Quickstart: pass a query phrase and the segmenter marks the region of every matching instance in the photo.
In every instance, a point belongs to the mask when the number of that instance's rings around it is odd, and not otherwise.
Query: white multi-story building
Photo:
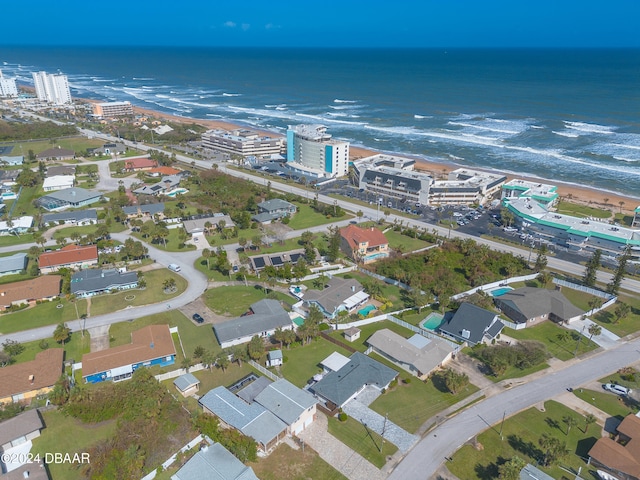
[[[0,97],[18,97],[18,91],[15,79],[11,79],[4,77],[0,70]]]
[[[70,104],[72,101],[67,76],[60,74],[48,74],[43,71],[39,72],[33,72],[32,74],[37,97],[41,101],[56,105]]]
[[[298,125],[289,127],[287,134],[287,160],[288,166],[305,174],[318,177],[338,177],[347,175],[349,164],[349,142],[334,140],[326,132],[326,127],[321,125]]]
[[[210,130],[202,134],[202,146],[208,148],[232,154],[240,155],[244,157],[250,156],[254,156],[258,158],[271,158],[275,155],[278,156],[285,153],[285,144],[284,137],[278,137],[266,136],[255,130],[247,129],[238,129],[230,131],[217,129]]]
[[[458,205],[483,204],[490,200],[501,188],[508,178],[501,174],[460,168],[452,171],[448,175],[448,180],[443,180],[435,181],[431,186],[429,194],[429,203],[436,205]]]

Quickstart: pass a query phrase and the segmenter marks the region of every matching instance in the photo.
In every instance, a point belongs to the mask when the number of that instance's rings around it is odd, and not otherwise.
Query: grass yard
[[[207,290],[202,297],[206,305],[217,314],[232,317],[237,317],[246,312],[250,305],[262,299],[267,298],[267,295],[259,284],[247,287],[243,286],[226,286]],[[290,304],[294,303],[293,297],[279,292],[274,292],[279,300]]]
[[[10,235],[0,236],[0,247],[4,247],[17,245],[21,244],[32,243],[33,241],[33,234],[23,234],[18,236],[14,235]]]
[[[432,244],[422,240],[403,235],[399,232],[390,229],[384,234],[389,243],[389,247],[393,249],[398,249],[403,252],[409,252],[427,247]]]
[[[518,340],[536,340],[545,344],[550,354],[560,360],[564,361],[574,358],[574,353],[577,346],[577,356],[598,348],[598,345],[589,340],[588,336],[582,335],[575,331],[564,328],[550,321],[547,321],[534,326],[519,330],[515,330],[507,328],[503,330],[503,334]],[[563,337],[568,333],[568,338]]]
[[[64,344],[65,356],[65,360],[74,360],[80,362],[84,353],[89,353],[90,349],[90,337],[87,332],[83,337],[81,331],[71,332],[70,339]],[[15,358],[18,363],[34,360],[37,354],[43,350],[40,347],[41,340],[23,343],[25,350]],[[61,344],[56,343],[52,337],[46,340],[49,348],[64,348]]]
[[[292,480],[324,479],[329,480],[347,480],[344,476],[321,458],[314,450],[305,445],[304,453],[302,450],[293,450],[288,444],[282,444],[265,458],[260,458],[255,462],[247,464],[254,470],[257,477],[263,480],[279,480],[283,479]]]
[[[388,414],[390,420],[411,433],[415,433],[423,424],[440,412],[478,391],[476,385],[470,384],[454,395],[447,391],[445,386],[435,377],[424,382],[407,372],[400,370],[399,382],[397,386],[379,397],[370,405],[371,409],[382,415]],[[410,379],[410,383],[404,384],[402,380]],[[371,355],[377,360],[382,361],[380,357]]]
[[[346,422],[341,422],[335,417],[328,418],[328,432],[349,447],[361,455],[378,468],[382,468],[386,463],[387,457],[392,455],[397,451],[397,447],[388,441],[383,442],[381,436],[374,432],[368,429],[361,423],[349,417]]]
[[[535,466],[542,459],[543,455],[538,442],[544,432],[566,443],[570,453],[558,463],[562,466],[575,472],[582,466],[582,478],[596,478],[595,468],[587,465],[583,458],[587,458],[587,453],[600,436],[600,427],[592,424],[585,434],[585,418],[557,402],[547,401],[544,413],[535,408],[528,409],[506,420],[503,426],[504,441],[501,441],[497,427],[489,428],[478,436],[478,441],[483,447],[476,450],[472,445],[464,445],[453,456],[453,461],[447,463],[448,469],[460,479],[471,480],[491,480],[499,478],[498,466],[516,455]],[[574,478],[575,474],[570,474],[555,465],[548,468],[538,467],[554,478]],[[562,420],[564,416],[572,416],[578,422],[566,436],[567,426]]]
[[[55,325],[60,323],[78,319],[81,314],[86,313],[86,301],[83,299],[77,301],[75,305],[63,298],[59,301],[46,302],[32,307],[15,312],[0,315],[0,333],[7,334],[48,325]],[[58,305],[62,305],[62,308],[57,308]],[[75,306],[77,306],[77,313],[75,307]]]
[[[33,215],[38,212],[37,208],[33,205],[33,201],[41,189],[41,185],[30,187],[23,187],[17,200],[10,200],[6,202],[6,211],[9,212],[13,207],[12,217],[16,217],[24,215]],[[16,207],[12,206],[17,202]]]
[[[610,331],[621,337],[634,333],[640,329],[640,298],[623,294],[619,294],[618,301],[628,304],[631,308],[630,314],[625,318],[614,323],[615,318],[613,313],[617,307],[617,303],[595,314],[590,318],[605,328]]]
[[[337,345],[335,345],[320,337],[319,337],[307,345],[302,346],[298,343],[294,344],[290,349],[283,350],[283,355],[286,360],[281,368],[281,372],[285,378],[295,385],[301,388],[305,386],[308,380],[321,371],[320,362],[329,356],[332,352],[337,352],[347,357],[351,356],[351,353]]]
[[[312,209],[310,205],[294,202],[298,210],[290,219],[288,226],[294,230],[306,229],[315,226],[327,224],[346,219],[352,218],[354,217],[348,213],[341,217],[330,217],[328,218]]]
[[[630,413],[635,414],[638,410],[638,405],[629,399],[604,390],[598,391],[580,388],[574,389],[573,393],[579,398],[612,416],[621,420]]]
[[[412,306],[412,305],[404,290],[403,290],[397,286],[381,282],[382,295],[393,303],[392,307],[386,311],[394,311]],[[379,281],[372,277],[356,271],[352,271],[347,274],[338,275],[344,278],[346,276],[353,278],[362,283],[364,282]]]
[[[151,241],[153,240],[151,236],[145,238],[138,232],[131,233],[133,236],[142,241],[151,244],[156,248],[169,252],[181,252],[196,249],[195,245],[188,244],[184,244],[182,240],[180,240],[179,231],[182,229],[176,228],[172,229],[169,229],[169,234],[165,240],[155,241]]]
[[[573,305],[585,312],[590,310],[589,302],[596,297],[587,293],[576,290],[569,288],[563,288],[562,293]]]
[[[80,137],[56,138],[52,145],[51,140],[19,141],[3,144],[7,146],[14,145],[13,155],[16,155],[18,151],[27,157],[28,150],[32,150],[36,154],[48,149],[60,147],[63,149],[71,149],[75,151],[78,156],[90,148],[94,148],[101,147],[105,142],[98,139],[89,139],[82,136]]]
[[[386,328],[406,338],[413,336],[413,332],[389,320],[381,321],[358,327],[361,331],[360,337],[352,342],[346,341],[343,334],[343,331],[333,331],[329,333],[331,337],[335,338],[349,345],[353,348],[362,352],[366,351],[368,347],[365,343],[370,336],[377,331]]]
[[[622,374],[618,372],[615,373],[599,380],[602,383],[616,383],[632,389],[636,390],[640,388],[640,373],[637,369],[633,369],[633,379],[623,378]]]
[[[41,412],[46,428],[42,430],[40,437],[33,440],[33,448],[30,453],[43,455],[47,453],[67,453],[71,454],[87,452],[90,447],[103,440],[113,437],[116,429],[116,421],[103,422],[96,424],[85,424],[73,417],[67,416],[56,410]],[[82,473],[80,465],[52,462],[47,465],[53,480],[80,480],[86,478]]]
[[[557,212],[578,217],[592,217],[600,219],[606,219],[612,217],[612,211],[573,203],[565,201],[560,201],[557,206]]]
[[[128,306],[138,306],[145,305],[167,301],[179,295],[187,288],[188,282],[181,276],[167,269],[146,271],[143,275],[148,285],[143,289],[138,289],[124,290],[117,293],[112,293],[95,296],[91,298],[91,303],[90,312],[91,316],[96,316],[122,309]],[[176,283],[176,292],[166,294],[163,290],[163,282],[170,278],[174,279]],[[133,299],[129,300],[132,295]]]

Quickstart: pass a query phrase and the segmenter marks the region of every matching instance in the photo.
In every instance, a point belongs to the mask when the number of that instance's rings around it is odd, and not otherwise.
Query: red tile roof
[[[166,166],[162,166],[148,170],[147,174],[148,173],[158,173],[165,176],[175,175],[181,172],[181,170]]]
[[[140,158],[136,158],[130,159],[125,161],[125,169],[133,169],[152,168],[157,167],[157,161],[149,158],[138,157]]]
[[[0,398],[11,396],[53,386],[62,374],[64,349],[60,348],[51,348],[40,352],[36,355],[35,359],[31,361],[8,366],[0,369]],[[29,378],[33,374],[33,380]]]
[[[96,260],[98,259],[98,251],[96,245],[81,246],[75,244],[71,244],[53,252],[47,252],[40,255],[38,260],[39,268],[46,268],[56,266],[73,264]]]
[[[387,239],[381,231],[373,227],[367,229],[363,229],[355,225],[350,225],[343,228],[340,231],[341,236],[348,242],[352,249],[359,248],[361,243],[367,243],[369,247],[374,247],[382,245],[387,245],[388,243]]]
[[[62,277],[58,275],[45,275],[34,279],[0,285],[0,306],[6,307],[17,301],[30,301],[54,297],[59,295],[61,286]]]

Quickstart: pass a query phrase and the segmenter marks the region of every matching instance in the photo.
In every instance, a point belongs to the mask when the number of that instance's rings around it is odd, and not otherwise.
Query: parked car
[[[200,314],[196,313],[192,316],[193,320],[200,324],[204,322],[204,320],[202,316]]]
[[[621,385],[608,383],[603,385],[603,388],[608,391],[609,391],[618,395],[625,396],[630,394],[632,390],[628,388]]]

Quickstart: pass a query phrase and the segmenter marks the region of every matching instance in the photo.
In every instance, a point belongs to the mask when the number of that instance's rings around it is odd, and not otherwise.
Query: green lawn
[[[81,314],[86,313],[86,301],[82,299],[76,302],[77,312],[74,305],[65,299],[59,301],[45,302],[36,306],[15,312],[0,315],[0,333],[5,334],[21,331],[48,325],[54,325],[59,323],[78,319]],[[60,304],[63,308],[56,308]]]
[[[169,234],[165,240],[157,241],[153,241],[151,236],[144,238],[142,236],[139,232],[132,233],[133,236],[140,240],[151,244],[158,249],[170,252],[180,252],[197,249],[194,245],[189,244],[185,244],[180,240],[179,231],[183,229],[175,228],[173,229],[169,229]]]
[[[606,219],[612,217],[612,211],[573,203],[565,201],[560,201],[557,206],[558,213],[580,217],[592,217],[602,219]]]
[[[325,479],[338,480],[347,480],[344,476],[321,458],[315,451],[308,446],[304,449],[294,450],[286,444],[281,444],[271,453],[266,457],[259,458],[256,462],[247,464],[255,471],[256,476],[262,480],[279,480],[283,479],[292,480]]]
[[[631,308],[630,314],[625,318],[613,324],[614,318],[613,313],[617,307],[617,303],[604,310],[602,310],[590,318],[617,335],[622,337],[634,333],[640,329],[640,298],[623,294],[619,294],[618,301],[628,304]]]
[[[596,297],[590,294],[569,288],[563,288],[562,293],[573,305],[585,312],[590,310],[589,302]]]
[[[579,398],[614,417],[616,417],[621,420],[630,413],[635,414],[638,409],[637,403],[634,408],[633,401],[603,390],[599,391],[579,388],[581,389],[574,389],[573,393]]]
[[[392,455],[397,451],[397,447],[388,441],[382,441],[382,437],[373,431],[368,429],[361,423],[349,417],[346,422],[341,422],[335,417],[328,418],[328,432],[349,447],[358,453],[378,468],[382,468],[387,463],[387,457]]]
[[[617,372],[599,380],[602,383],[616,383],[632,389],[636,390],[640,388],[640,372],[636,369],[632,369],[634,378],[632,379],[627,378],[623,378],[623,375],[619,372]]]
[[[71,454],[87,452],[90,447],[103,440],[110,438],[115,434],[116,426],[116,421],[102,422],[98,424],[85,424],[56,410],[52,410],[42,413],[46,428],[42,430],[41,435],[33,441],[34,446],[31,453],[43,456],[47,453],[67,453]],[[47,465],[53,480],[78,480],[86,478],[78,465],[52,462]]]
[[[92,297],[90,311],[91,316],[96,316],[116,311],[131,306],[139,306],[167,301],[179,295],[187,288],[188,282],[181,276],[167,269],[161,269],[144,272],[144,277],[148,285],[143,289],[135,289],[100,295]],[[170,278],[174,279],[176,283],[176,291],[171,293],[165,293],[163,287],[163,282]]]
[[[17,200],[10,200],[6,202],[6,210],[7,212],[13,209],[12,217],[16,217],[24,215],[33,215],[39,210],[33,205],[33,201],[38,193],[41,189],[40,185],[32,187],[23,187],[19,197]],[[17,201],[17,205],[14,207],[12,206]]]
[[[478,391],[475,385],[470,384],[454,395],[447,391],[445,386],[435,377],[424,382],[404,370],[400,370],[399,382],[397,386],[379,397],[371,404],[370,408],[382,415],[388,414],[390,420],[413,434],[426,422],[440,412]],[[380,357],[372,353],[372,357],[379,361],[384,360]],[[406,384],[402,382],[410,378],[410,383]]]
[[[498,466],[516,455],[529,463],[537,465],[543,455],[538,442],[543,433],[553,436],[566,443],[570,454],[559,462],[563,467],[577,472],[578,468],[582,467],[582,478],[596,478],[595,469],[587,465],[583,458],[587,458],[587,453],[600,436],[600,426],[593,425],[584,433],[585,426],[584,417],[557,402],[549,401],[544,404],[545,411],[542,412],[535,408],[528,409],[506,420],[502,428],[504,441],[500,441],[499,426],[495,426],[486,430],[477,437],[482,449],[466,444],[453,455],[453,461],[447,463],[448,469],[460,479],[471,480],[488,480],[498,478]],[[574,478],[575,474],[569,474],[557,465],[546,468],[538,467],[554,478]],[[572,417],[578,422],[566,436],[567,426],[561,419],[566,416]]]
[[[384,234],[389,243],[389,246],[393,249],[398,249],[403,252],[408,252],[424,248],[431,244],[417,238],[413,238],[403,235],[399,232],[390,229]]]
[[[266,298],[268,297],[261,286],[257,285],[247,287],[243,286],[226,286],[207,290],[202,297],[206,305],[217,314],[232,317],[237,317],[248,310],[249,306],[259,300]],[[294,303],[293,297],[279,292],[274,292],[279,300],[283,301],[290,304]]]
[[[80,362],[84,353],[89,353],[90,349],[90,338],[87,332],[83,337],[81,331],[71,332],[70,339],[64,344],[65,356],[65,360],[74,360]],[[14,359],[19,363],[34,360],[37,353],[42,351],[40,346],[41,340],[23,343],[25,350]],[[61,344],[56,343],[51,337],[46,340],[49,348],[63,348]]]
[[[82,226],[72,226],[67,228],[63,228],[54,232],[53,237],[54,239],[63,238],[67,239],[71,239],[71,235],[76,232],[81,236],[85,236],[89,234],[95,234],[98,227],[98,225],[86,225]],[[113,222],[108,230],[112,233],[118,233],[123,231],[127,229],[126,226],[118,222]]]
[[[302,388],[313,376],[322,370],[319,363],[326,358],[333,352],[337,352],[347,357],[352,354],[348,351],[322,338],[318,338],[307,345],[301,346],[297,343],[289,349],[285,349],[283,353],[285,361],[281,368],[281,372],[285,378],[295,385]]]
[[[97,139],[89,139],[83,136],[78,137],[60,138],[56,138],[53,144],[50,140],[20,141],[16,141],[2,144],[7,146],[14,145],[13,155],[21,154],[27,158],[28,150],[32,150],[36,154],[48,149],[60,147],[64,149],[70,149],[75,150],[76,154],[80,154],[90,148],[102,147],[104,141]]]
[[[330,336],[339,340],[362,352],[366,351],[368,347],[365,343],[370,336],[377,331],[386,328],[406,338],[412,337],[414,333],[410,330],[395,323],[389,320],[381,321],[358,327],[361,331],[360,338],[351,342],[346,341],[344,338],[343,331],[334,331],[330,332]]]
[[[577,348],[577,356],[598,348],[598,345],[589,340],[588,336],[581,335],[572,330],[566,329],[550,321],[546,321],[537,325],[519,330],[505,328],[502,332],[506,335],[519,340],[537,340],[545,344],[550,354],[555,357],[563,361],[573,358]],[[561,337],[565,333],[569,333],[569,337],[565,339]]]
[[[0,247],[14,246],[15,245],[31,243],[33,242],[33,234],[23,234],[18,236],[10,235],[0,236]]]
[[[343,220],[354,217],[352,215],[348,214],[338,218],[332,217],[327,218],[326,216],[316,212],[310,205],[294,202],[298,209],[296,213],[291,217],[288,226],[294,230],[307,229],[314,226],[328,224],[339,220]]]

